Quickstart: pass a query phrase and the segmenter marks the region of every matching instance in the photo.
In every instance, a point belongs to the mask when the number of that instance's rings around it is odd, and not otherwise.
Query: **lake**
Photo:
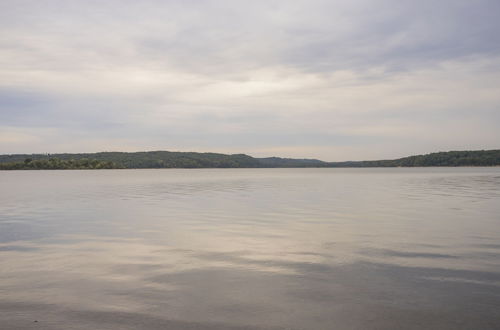
[[[67,171],[0,171],[0,329],[249,329],[500,329],[500,168],[408,168],[342,169],[174,169]]]

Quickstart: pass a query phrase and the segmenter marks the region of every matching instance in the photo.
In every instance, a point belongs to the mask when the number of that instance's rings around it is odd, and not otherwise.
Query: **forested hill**
[[[224,154],[212,153],[180,152],[158,151],[153,151],[149,152],[108,152],[71,154],[67,153],[61,154],[32,154],[0,155],[0,170],[2,163],[19,163],[29,160],[35,164],[39,161],[54,159],[66,161],[71,160],[96,160],[102,162],[110,162],[119,167],[126,168],[230,168],[253,167],[259,167],[260,163],[257,159],[243,154],[228,155]]]
[[[62,154],[26,154],[0,155],[0,170],[17,169],[94,169],[117,168],[263,168],[304,167],[406,167],[429,166],[500,166],[500,150],[482,150],[478,151],[458,151],[442,152],[413,156],[392,160],[326,162],[314,159],[297,159],[273,157],[265,158],[256,158],[243,154],[235,154],[231,155],[215,153],[178,152],[161,151],[141,152],[113,152]]]
[[[329,163],[329,166],[334,167],[417,167],[440,166],[500,166],[500,150],[479,150],[477,151],[453,151],[432,153],[428,154],[411,156],[393,160],[358,161],[342,162]]]

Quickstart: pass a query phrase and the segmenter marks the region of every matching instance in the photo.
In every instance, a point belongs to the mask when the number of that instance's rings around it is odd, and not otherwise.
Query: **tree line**
[[[391,160],[332,162],[326,162],[314,159],[297,159],[273,157],[263,158],[256,158],[243,154],[236,154],[232,155],[213,153],[155,151],[149,152],[114,152],[62,154],[29,154],[0,155],[0,170],[33,169],[107,169],[130,168],[270,168],[275,167],[279,168],[288,167],[391,167],[446,166],[500,166],[500,150],[478,150],[476,151],[451,151],[412,156]]]
[[[26,158],[23,162],[16,162],[0,163],[0,170],[34,170],[67,169],[114,169],[123,168],[123,167],[113,162],[107,161],[101,161],[94,159],[87,159],[85,158],[77,160],[71,159],[67,160],[63,160],[56,158],[34,160],[30,158]]]
[[[500,166],[500,150],[479,150],[475,151],[456,151],[440,152],[422,155],[417,155],[391,160],[360,161],[354,162],[345,162],[329,163],[334,167],[418,167],[441,166],[447,166],[451,167],[462,166]]]

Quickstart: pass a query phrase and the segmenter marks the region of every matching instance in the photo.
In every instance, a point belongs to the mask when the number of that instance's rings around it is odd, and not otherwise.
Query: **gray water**
[[[0,172],[0,329],[369,329],[500,329],[500,168],[395,168],[391,169],[266,169],[27,171]]]

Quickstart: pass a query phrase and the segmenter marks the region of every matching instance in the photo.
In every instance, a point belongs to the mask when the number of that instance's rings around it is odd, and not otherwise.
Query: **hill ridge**
[[[165,151],[161,150],[153,151],[125,152],[112,151],[108,152],[84,153],[30,154],[8,154],[0,155],[0,169],[51,169],[114,168],[275,168],[298,167],[406,167],[449,166],[500,166],[500,149],[487,150],[450,151],[416,155],[390,160],[349,161],[339,162],[328,162],[316,159],[301,159],[274,157],[257,158],[244,154],[226,154],[210,152],[193,152]]]

